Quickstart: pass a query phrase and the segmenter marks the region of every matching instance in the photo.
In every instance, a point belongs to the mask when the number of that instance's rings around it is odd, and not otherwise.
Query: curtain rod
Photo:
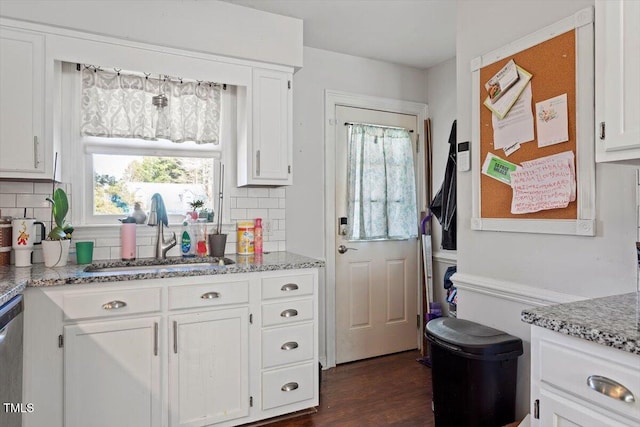
[[[163,78],[161,78],[159,73],[158,80],[173,82],[178,82],[182,83],[184,81],[201,84],[201,83],[208,84],[215,86],[221,86],[223,90],[227,90],[227,84],[223,83],[209,82],[201,80],[185,79],[180,78],[182,77],[174,77],[167,75],[162,74]],[[101,66],[97,66],[90,64],[84,64],[76,63],[76,70],[80,72],[83,66],[86,69],[92,70],[95,72],[102,71],[106,71]],[[127,70],[123,74],[138,76],[138,77],[153,78],[151,73],[131,71]],[[112,71],[119,75],[123,70],[119,68],[114,67]]]
[[[406,128],[400,127],[382,125],[365,123],[353,122],[345,122],[344,124],[345,126],[354,125],[362,125],[378,127],[382,128],[395,129],[400,129],[407,130]],[[413,130],[408,130],[408,132],[412,133],[415,131]]]

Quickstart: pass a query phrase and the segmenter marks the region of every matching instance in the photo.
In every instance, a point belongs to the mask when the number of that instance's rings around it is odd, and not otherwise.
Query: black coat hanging
[[[442,227],[442,248],[449,250],[456,250],[456,209],[457,205],[456,182],[456,121],[454,120],[450,133],[449,140],[449,151],[443,184],[430,205],[430,210],[440,223]]]

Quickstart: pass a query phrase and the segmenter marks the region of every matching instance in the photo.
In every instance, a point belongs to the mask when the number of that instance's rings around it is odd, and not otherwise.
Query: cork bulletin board
[[[528,232],[558,234],[595,235],[595,180],[593,94],[593,8],[587,8],[559,22],[472,61],[473,92],[472,115],[473,126],[472,143],[472,168],[473,208],[471,226],[473,230]],[[511,60],[531,74],[531,106],[535,115],[535,104],[566,93],[567,104],[568,140],[561,143],[538,147],[538,128],[534,125],[534,140],[521,144],[519,149],[507,156],[502,148],[494,148],[493,114],[483,103],[487,95],[484,84]],[[481,173],[481,166],[489,152],[519,166],[523,162],[569,151],[575,155],[577,197],[566,207],[521,214],[511,214],[511,206],[513,191],[511,186]]]

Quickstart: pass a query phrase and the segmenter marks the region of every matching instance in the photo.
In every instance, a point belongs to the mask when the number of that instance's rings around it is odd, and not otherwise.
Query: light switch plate
[[[470,171],[470,141],[462,142],[457,144],[457,166],[459,171]]]

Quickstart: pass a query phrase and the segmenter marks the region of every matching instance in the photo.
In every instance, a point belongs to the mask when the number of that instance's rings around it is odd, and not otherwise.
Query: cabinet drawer
[[[313,299],[302,299],[276,303],[266,304],[262,304],[262,318],[263,326],[283,325],[313,319],[314,315],[313,308]]]
[[[313,375],[317,372],[317,368],[312,363],[262,373],[263,389],[262,409],[265,410],[314,398],[314,393],[316,386]],[[310,406],[315,405],[311,401]]]
[[[63,296],[63,303],[64,315],[66,320],[77,320],[87,318],[100,318],[154,312],[161,310],[161,288],[147,288],[145,289],[134,289],[118,291],[111,291],[70,294]]]
[[[281,298],[286,297],[293,297],[303,295],[309,295],[313,293],[314,276],[311,274],[306,275],[297,275],[278,277],[262,278],[262,298],[265,299]]]
[[[279,328],[270,329],[262,331],[262,364],[263,368],[267,368],[297,362],[301,362],[312,358],[314,353],[313,326],[312,322],[300,325],[295,325]]]
[[[247,303],[249,299],[249,281],[237,281],[233,282],[175,286],[169,287],[169,310],[178,309],[204,307],[243,303]]]
[[[597,352],[588,350],[598,344],[576,342],[577,346],[573,348],[544,340],[540,344],[540,373],[542,382],[551,385],[595,404],[609,411],[613,411],[625,416],[640,420],[640,371],[637,364],[632,366],[616,363],[614,354],[609,358],[604,358],[594,355]],[[593,376],[597,376],[612,380],[626,387],[634,396],[635,402],[626,402],[605,395],[591,388],[588,384],[588,379]],[[611,352],[619,352],[619,350],[604,348]]]

